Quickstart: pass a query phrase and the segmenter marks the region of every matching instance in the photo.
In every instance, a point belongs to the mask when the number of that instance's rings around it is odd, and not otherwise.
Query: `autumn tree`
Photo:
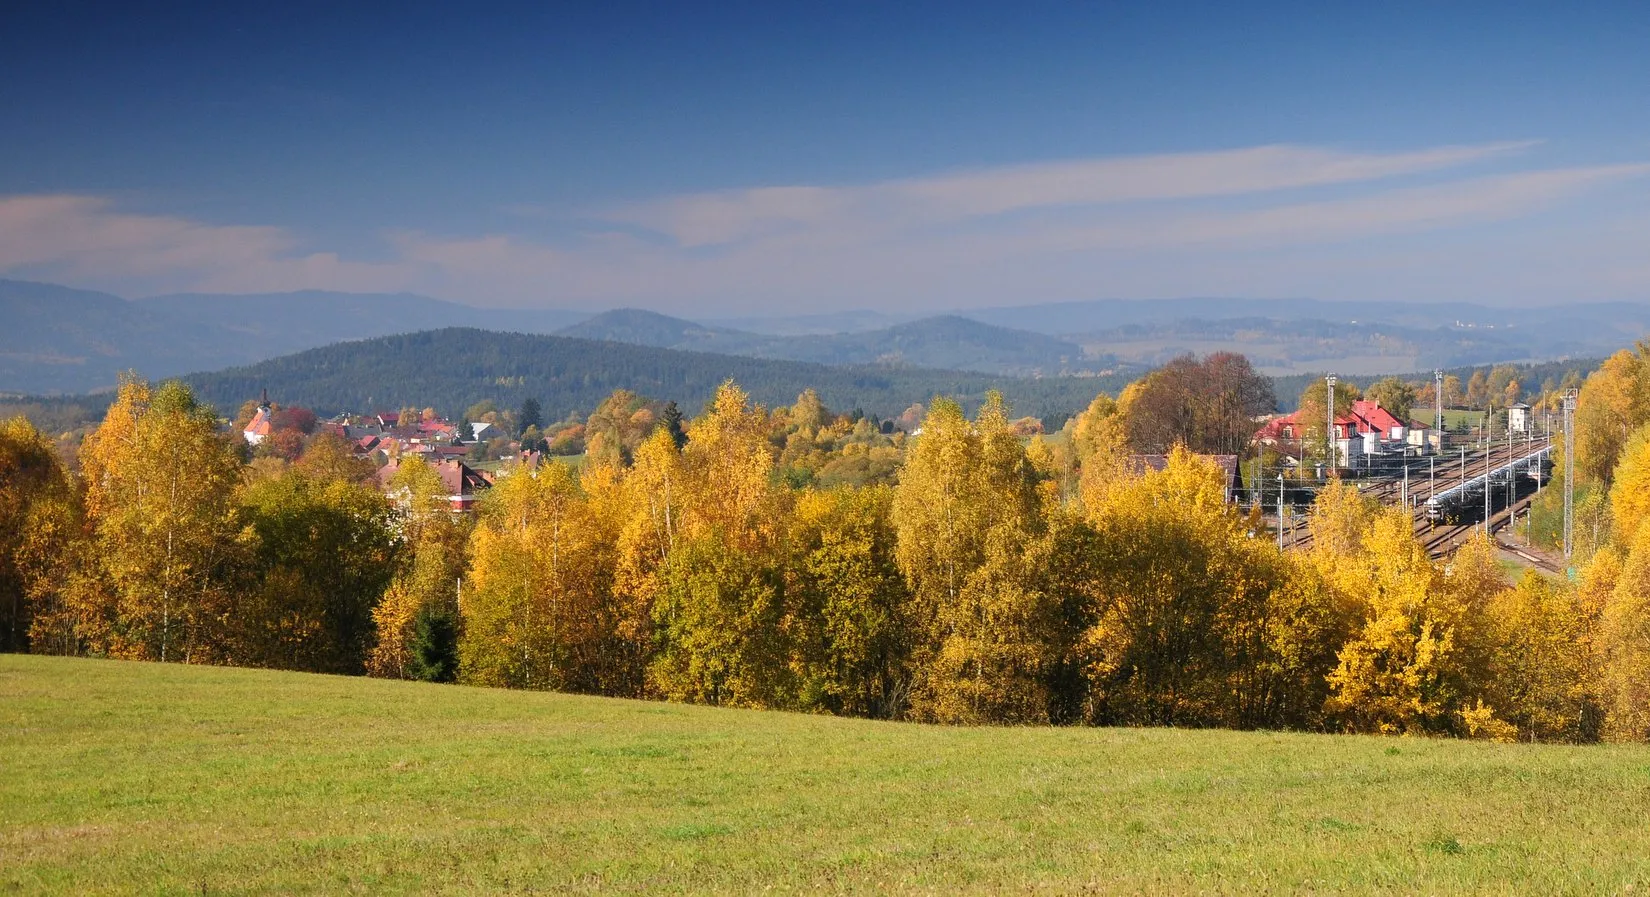
[[[1238,454],[1248,445],[1254,433],[1256,416],[1276,410],[1276,398],[1270,380],[1254,371],[1246,356],[1219,351],[1200,360],[1187,354],[1148,374],[1130,405],[1126,420],[1129,443],[1140,452],[1165,453],[1178,443],[1196,452]]]
[[[1650,514],[1650,424],[1645,424],[1633,431],[1620,452],[1619,461],[1613,472],[1609,496],[1609,502],[1614,535],[1624,547],[1631,547],[1643,522]]]
[[[393,525],[399,547],[396,567],[382,597],[373,610],[376,640],[367,665],[371,676],[422,679],[434,676],[445,679],[456,673],[460,595],[467,562],[467,543],[471,521],[452,512],[438,473],[420,458],[412,457],[400,462],[387,487],[395,505]]]
[[[791,605],[786,621],[791,656],[799,677],[799,704],[804,708],[822,708],[839,715],[893,718],[903,713],[911,681],[907,661],[911,634],[905,583],[895,558],[897,538],[892,519],[894,490],[884,485],[865,488],[812,491],[798,498],[790,541],[794,553],[786,589]]]
[[[391,506],[383,494],[337,458],[295,466],[281,475],[252,482],[239,500],[251,532],[255,582],[248,584],[230,622],[237,664],[344,674],[362,674],[377,637],[373,614],[397,565],[397,547],[391,527]]]
[[[589,417],[586,424],[587,456],[590,462],[618,466],[630,463],[635,450],[652,430],[655,422],[654,412],[641,397],[627,390],[619,389],[606,398]]]
[[[1412,383],[1397,377],[1387,377],[1375,382],[1365,392],[1365,397],[1376,402],[1402,420],[1407,420],[1418,403],[1417,391]]]
[[[1108,502],[1087,512],[1097,533],[1092,620],[1079,645],[1090,682],[1087,719],[1102,724],[1293,726],[1314,724],[1324,697],[1323,682],[1349,624],[1325,590],[1267,544],[1248,538],[1246,520],[1226,502],[1223,470],[1181,448],[1172,452],[1164,469],[1139,471],[1113,489]]]
[[[1098,395],[1085,410],[1074,418],[1069,428],[1072,454],[1078,477],[1077,489],[1085,506],[1096,508],[1104,503],[1106,490],[1123,475],[1128,452],[1127,405],[1139,392],[1137,385],[1124,391],[1120,399],[1115,401],[1104,394]]]
[[[462,608],[463,626],[460,644],[460,680],[481,685],[593,692],[602,691],[597,660],[611,634],[611,547],[602,536],[604,531],[591,520],[580,486],[566,465],[551,463],[505,476],[486,494],[470,544],[471,568]]]
[[[898,563],[911,588],[915,635],[912,713],[921,718],[952,722],[1047,720],[1052,696],[1049,689],[1050,645],[1058,616],[1055,601],[1039,581],[1039,554],[1048,530],[1037,474],[1012,431],[1000,396],[990,396],[971,425],[954,402],[937,398],[909,455],[895,498],[894,518],[899,535]]]
[[[1579,482],[1609,483],[1622,451],[1633,431],[1650,420],[1650,378],[1646,378],[1646,357],[1650,352],[1650,346],[1641,344],[1637,351],[1623,350],[1611,356],[1599,369],[1589,376],[1581,387],[1574,420],[1576,447],[1576,470]]]
[[[1498,716],[1514,727],[1520,739],[1530,741],[1590,741],[1598,738],[1601,709],[1596,703],[1594,662],[1597,616],[1586,609],[1576,588],[1529,571],[1522,576],[1514,589],[1498,590],[1487,609],[1494,628],[1492,665],[1484,680],[1488,702]]]
[[[1603,666],[1601,689],[1606,712],[1605,735],[1614,741],[1650,741],[1650,528],[1641,525],[1622,564],[1615,587],[1603,609],[1599,638]]]
[[[70,479],[47,438],[38,432],[25,417],[15,417],[0,423],[0,651],[24,651],[30,648],[30,633],[37,607],[43,612],[42,626],[48,626],[55,612],[58,589],[62,578],[74,572],[61,568],[79,534],[79,507]]]
[[[1333,585],[1347,597],[1357,595],[1364,601],[1363,624],[1339,652],[1339,664],[1329,677],[1332,693],[1327,706],[1350,730],[1387,733],[1449,733],[1497,736],[1506,726],[1494,718],[1494,707],[1483,704],[1483,685],[1494,643],[1488,606],[1504,586],[1488,538],[1475,538],[1459,551],[1448,577],[1433,565],[1413,535],[1410,516],[1395,508],[1376,511],[1356,553],[1333,558],[1338,574]]]
[[[234,499],[242,476],[238,451],[218,435],[212,410],[198,403],[187,386],[172,380],[153,390],[144,381],[125,377],[102,425],[83,444],[80,461],[87,485],[86,510],[102,580],[83,602],[100,606],[101,614],[82,617],[89,630],[80,633],[92,652],[136,659],[195,662],[224,660],[224,628],[241,584],[236,577],[246,569],[239,539],[241,523]]]
[[[794,700],[794,679],[788,666],[781,623],[786,612],[782,558],[786,496],[775,487],[772,447],[767,439],[767,412],[750,404],[747,395],[730,381],[721,386],[706,413],[693,422],[679,468],[683,491],[680,520],[669,534],[676,544],[666,552],[663,564],[657,568],[656,598],[651,610],[654,650],[648,673],[650,688],[672,699],[746,706],[783,706]]]

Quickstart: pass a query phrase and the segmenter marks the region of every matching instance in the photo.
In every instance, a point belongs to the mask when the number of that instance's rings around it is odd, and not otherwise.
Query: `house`
[[[1409,445],[1425,445],[1424,439],[1419,443],[1411,436],[1426,429],[1423,425],[1401,419],[1372,400],[1356,400],[1349,410],[1337,413],[1334,423],[1334,436],[1339,463],[1350,465],[1355,458],[1368,454],[1374,454],[1387,448],[1403,448]],[[1256,433],[1255,440],[1263,444],[1298,443],[1303,439],[1308,428],[1301,419],[1301,412],[1297,411],[1268,420]]]
[[[1530,413],[1530,406],[1519,401],[1508,408],[1508,433],[1525,433],[1529,431],[1531,422]]]
[[[1378,433],[1380,441],[1385,442],[1406,443],[1409,425],[1372,400],[1356,400],[1351,408],[1352,415],[1360,420],[1364,426],[1360,427],[1359,433]]]
[[[1353,413],[1336,414],[1334,422],[1334,434],[1335,448],[1339,463],[1351,465],[1354,459],[1373,447],[1366,435],[1375,432],[1369,423]],[[1307,437],[1308,428],[1301,420],[1300,411],[1271,419],[1256,433],[1255,440],[1266,445],[1297,444]]]
[[[479,442],[488,441],[505,435],[499,427],[489,422],[472,422],[470,426],[471,430],[470,442]]]
[[[267,397],[267,389],[261,392],[260,402],[253,417],[243,430],[243,437],[249,445],[256,446],[269,437],[272,431],[272,406]]]
[[[443,492],[451,509],[456,512],[471,511],[479,494],[492,486],[492,480],[457,459],[441,459],[431,456],[425,462],[436,472],[441,481]],[[379,469],[376,475],[381,488],[389,491],[391,482],[399,468],[399,461],[393,461]],[[405,501],[405,494],[395,496],[398,500]]]

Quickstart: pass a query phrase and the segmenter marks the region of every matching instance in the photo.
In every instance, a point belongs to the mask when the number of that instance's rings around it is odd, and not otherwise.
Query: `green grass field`
[[[1650,749],[1636,746],[1566,747],[1220,731],[947,728],[259,671],[0,655],[0,893],[678,892],[829,891],[1184,893],[1613,893],[1650,887]]]

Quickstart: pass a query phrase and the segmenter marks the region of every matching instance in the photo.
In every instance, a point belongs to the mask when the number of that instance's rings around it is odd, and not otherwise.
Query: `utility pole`
[[[1573,389],[1565,393],[1562,400],[1565,453],[1564,511],[1563,520],[1563,553],[1567,562],[1572,558],[1574,549],[1574,416],[1578,395],[1577,391]]]
[[[1485,471],[1483,488],[1484,496],[1484,516],[1482,526],[1483,533],[1489,535],[1491,508],[1493,449],[1486,444]],[[1486,423],[1486,438],[1487,436],[1487,425]]]
[[[1435,425],[1434,436],[1437,441],[1435,452],[1441,452],[1443,448],[1443,410],[1442,393],[1444,377],[1444,372],[1440,369],[1434,371],[1435,381]]]
[[[1337,382],[1337,376],[1329,373],[1326,377],[1327,388],[1326,392],[1327,422],[1326,436],[1327,454],[1330,470],[1333,471],[1338,465],[1338,447],[1336,443],[1334,403],[1334,389]]]
[[[1277,516],[1278,520],[1277,531],[1277,537],[1278,547],[1281,553],[1284,547],[1284,476],[1281,471],[1278,476],[1279,486],[1277,505]]]

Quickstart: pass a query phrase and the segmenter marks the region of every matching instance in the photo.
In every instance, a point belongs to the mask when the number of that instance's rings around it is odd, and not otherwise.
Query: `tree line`
[[[70,473],[29,423],[15,418],[0,429],[0,615],[7,650],[293,669],[946,723],[1216,726],[1577,741],[1650,737],[1650,526],[1597,551],[1577,585],[1531,573],[1509,586],[1487,538],[1470,542],[1446,565],[1429,560],[1405,511],[1380,507],[1333,481],[1311,512],[1311,550],[1280,553],[1260,522],[1227,502],[1226,474],[1214,462],[1173,444],[1162,466],[1139,463],[1133,439],[1176,435],[1140,418],[1162,410],[1141,397],[1185,377],[1178,371],[1093,401],[1060,438],[1026,437],[1000,396],[990,395],[973,415],[943,397],[924,409],[919,435],[899,441],[890,477],[859,486],[787,477],[785,466],[849,432],[806,395],[791,408],[765,410],[730,381],[686,427],[616,428],[612,449],[578,467],[553,461],[506,471],[472,516],[452,514],[436,471],[407,458],[385,492],[341,441],[318,434],[295,462],[247,458],[183,384],[128,381]],[[1616,476],[1627,483],[1650,467],[1650,435],[1626,440]],[[1203,414],[1243,406],[1243,397],[1213,395],[1184,406]]]

